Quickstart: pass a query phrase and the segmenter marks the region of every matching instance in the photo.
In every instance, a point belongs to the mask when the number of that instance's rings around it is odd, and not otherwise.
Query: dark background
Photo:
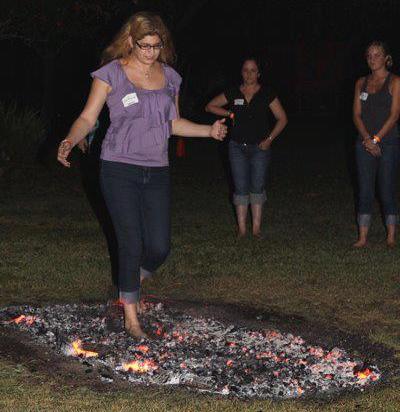
[[[334,1],[296,0],[105,0],[38,0],[34,1],[2,0],[0,20],[0,41],[2,53],[0,100],[7,103],[12,101],[38,110],[48,128],[47,144],[57,143],[83,107],[90,83],[89,72],[98,66],[100,53],[129,15],[140,10],[151,10],[160,14],[172,31],[178,55],[177,68],[184,78],[181,94],[181,111],[186,117],[196,120],[211,121],[212,117],[204,114],[204,103],[231,83],[239,80],[241,58],[247,55],[258,55],[262,60],[265,81],[276,90],[290,118],[301,115],[310,118],[323,115],[335,116],[341,122],[351,121],[351,106],[355,78],[367,73],[364,57],[365,48],[370,40],[383,39],[390,44],[395,64],[393,70],[396,74],[399,57],[399,2],[394,0],[338,0]]]

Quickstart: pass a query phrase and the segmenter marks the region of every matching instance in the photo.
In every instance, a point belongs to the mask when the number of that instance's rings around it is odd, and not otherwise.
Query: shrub
[[[10,162],[33,159],[36,157],[37,150],[40,142],[43,138],[45,131],[44,125],[40,119],[38,113],[29,108],[19,108],[16,103],[6,105],[0,102],[0,166]]]

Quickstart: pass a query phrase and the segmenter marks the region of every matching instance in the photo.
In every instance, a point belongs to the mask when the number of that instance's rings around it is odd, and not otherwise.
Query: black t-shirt
[[[259,90],[248,103],[245,98],[239,87],[235,86],[223,91],[228,102],[229,108],[235,116],[230,129],[230,138],[238,143],[257,144],[269,136],[270,126],[268,117],[269,104],[277,97],[274,92],[262,85]]]

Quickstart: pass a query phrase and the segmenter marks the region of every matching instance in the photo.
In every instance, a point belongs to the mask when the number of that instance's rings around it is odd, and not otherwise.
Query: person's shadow
[[[92,209],[98,221],[106,239],[111,266],[112,283],[113,287],[109,297],[112,299],[117,299],[118,283],[118,246],[113,224],[103,197],[100,185],[100,158],[102,139],[103,141],[106,129],[103,125],[105,122],[101,122],[86,152],[80,154],[80,169],[83,188]]]

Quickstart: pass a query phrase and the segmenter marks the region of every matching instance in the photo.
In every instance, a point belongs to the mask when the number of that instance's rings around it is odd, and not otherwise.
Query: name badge
[[[139,102],[138,98],[136,93],[131,93],[122,98],[122,102],[125,108],[133,104],[135,104]]]
[[[244,99],[235,99],[234,101],[234,105],[244,105]]]
[[[368,93],[364,92],[363,91],[360,95],[360,98],[362,101],[366,101],[368,97]]]

